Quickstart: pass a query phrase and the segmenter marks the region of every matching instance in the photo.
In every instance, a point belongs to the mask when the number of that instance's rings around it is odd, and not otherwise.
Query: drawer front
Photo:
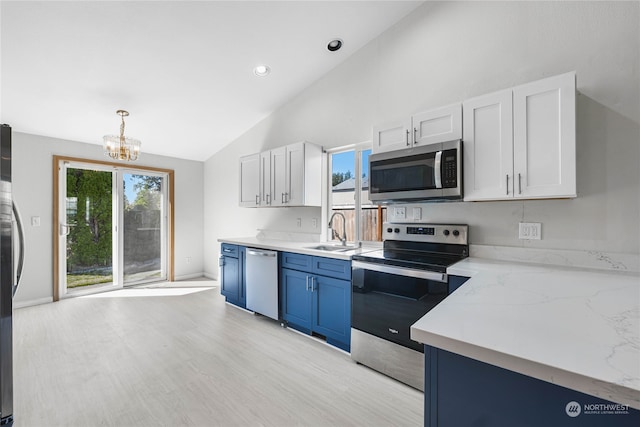
[[[285,252],[281,252],[281,268],[287,268],[301,271],[310,272],[312,271],[313,257],[309,255],[300,254],[296,253]]]
[[[313,257],[313,261],[312,272],[316,274],[347,280],[351,280],[351,261],[321,257]]]
[[[221,246],[221,255],[236,258],[238,258],[239,251],[239,247],[236,245],[224,243],[222,243]]]

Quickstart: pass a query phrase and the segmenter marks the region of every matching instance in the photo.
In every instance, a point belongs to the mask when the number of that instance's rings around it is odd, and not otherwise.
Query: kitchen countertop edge
[[[307,255],[346,260],[350,261],[352,256],[358,254],[370,251],[377,249],[377,247],[367,247],[357,248],[342,252],[318,250],[309,247],[325,244],[331,245],[333,243],[321,242],[316,242],[306,241],[302,242],[271,239],[259,239],[255,237],[246,237],[244,238],[222,238],[218,239],[218,243],[225,243],[232,244],[259,249],[271,250],[285,252],[293,252]]]
[[[636,349],[622,361],[613,362],[604,356],[604,351],[597,355],[579,353],[579,359],[593,358],[575,369],[569,354],[571,346],[561,340],[567,338],[562,327],[553,328],[566,319],[559,316],[580,304],[586,306],[593,303],[592,296],[600,294],[604,298],[615,298],[632,293],[637,296],[640,292],[633,288],[633,281],[640,278],[637,273],[592,271],[558,266],[468,258],[448,268],[447,273],[471,278],[448,298],[411,326],[411,338],[418,342],[604,399],[640,409],[640,393],[639,380],[631,361],[635,353],[636,366],[640,354]],[[584,281],[591,274],[598,276],[583,288],[575,283],[567,283],[560,298],[549,297],[544,291],[564,283],[548,283],[550,276],[559,275],[564,279],[576,276],[575,282]],[[586,319],[585,330],[606,331],[613,325],[595,309],[588,307],[598,315]],[[540,348],[560,353],[557,361],[544,360]],[[633,349],[640,340],[637,330],[631,326],[631,343],[626,350]],[[536,346],[524,344],[521,335],[532,331],[539,334],[528,339],[535,341]],[[528,317],[539,310],[546,315],[556,313],[561,319]],[[627,320],[632,324],[638,314],[637,297]],[[620,378],[612,379],[611,370],[624,368]],[[601,294],[608,290],[618,291],[625,288],[628,294]],[[459,321],[460,316],[474,317],[472,324]],[[611,354],[619,346],[608,336]],[[589,348],[595,344],[586,339],[581,348]],[[507,293],[498,303],[494,300],[501,292]],[[536,294],[535,282],[543,289]],[[539,330],[546,322],[548,326],[543,332]],[[531,322],[531,329],[527,330],[526,322]],[[579,330],[573,337],[581,339]],[[567,310],[561,308],[566,300]],[[629,336],[615,338],[622,341]],[[587,369],[590,363],[596,368]]]

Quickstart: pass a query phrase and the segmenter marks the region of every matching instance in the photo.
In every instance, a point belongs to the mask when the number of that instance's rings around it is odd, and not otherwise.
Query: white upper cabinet
[[[281,148],[274,149],[270,151],[271,165],[271,191],[272,189],[271,197],[272,201],[271,206],[281,206],[285,205],[286,181],[286,147],[279,147]]]
[[[575,90],[575,73],[572,72],[471,99],[463,102],[464,118],[463,152],[464,160],[464,201],[576,197]]]
[[[575,100],[576,80],[575,73],[568,73],[513,88],[514,157],[514,197],[525,198],[576,197],[576,121]]]
[[[460,140],[462,137],[462,107],[460,103],[413,115],[412,118],[413,146],[419,146],[454,140]]]
[[[449,106],[439,108],[416,114],[404,121],[393,122],[373,127],[373,142],[372,153],[378,153],[392,151],[405,148],[455,140],[462,138],[462,104],[454,104]]]
[[[260,154],[254,154],[252,155],[244,156],[240,158],[240,167],[239,204],[240,206],[251,207],[259,206],[260,202]]]
[[[464,116],[463,155],[463,168],[464,190],[465,200],[490,200],[508,197],[512,197],[512,182],[508,182],[513,172],[512,94],[511,89],[482,96],[468,100],[463,103]]]
[[[306,142],[300,142],[261,153],[248,156],[240,157],[240,206],[262,207],[273,206],[321,206],[322,178],[322,147]]]
[[[287,167],[285,176],[286,184],[286,190],[284,199],[287,206],[321,206],[322,174],[322,148],[316,145],[304,142],[287,146]]]
[[[271,152],[264,152],[259,154],[260,158],[260,175],[259,179],[260,199],[260,206],[269,206],[273,203],[272,197],[273,189],[272,191],[271,170]]]
[[[409,147],[412,145],[411,128],[411,119],[388,123],[378,126],[373,126],[372,152],[377,153],[391,151]]]

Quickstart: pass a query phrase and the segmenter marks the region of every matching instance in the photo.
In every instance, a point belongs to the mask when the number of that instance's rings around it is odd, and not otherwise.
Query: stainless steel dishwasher
[[[274,319],[278,321],[278,261],[277,252],[273,251],[250,248],[246,248],[246,305],[247,309]]]

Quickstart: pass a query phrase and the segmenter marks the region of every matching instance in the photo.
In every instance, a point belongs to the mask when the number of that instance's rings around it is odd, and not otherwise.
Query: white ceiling
[[[13,126],[16,131],[90,143],[101,144],[103,134],[118,134],[120,117],[115,114],[117,109],[128,109],[125,135],[142,140],[142,152],[203,161],[229,143],[416,8],[422,1],[287,1],[197,1],[57,2],[1,1],[1,121]],[[263,62],[271,67],[272,73],[266,78],[255,77],[252,69]],[[337,37],[344,40],[343,49],[333,53],[326,49],[327,42]]]

